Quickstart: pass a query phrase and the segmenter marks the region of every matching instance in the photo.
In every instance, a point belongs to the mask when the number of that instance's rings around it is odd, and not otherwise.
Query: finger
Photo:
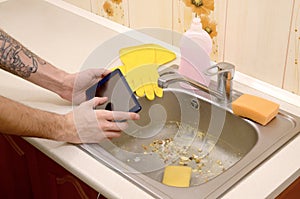
[[[102,78],[110,73],[111,71],[107,69],[103,68],[92,68],[94,69],[89,69],[90,71],[88,72],[91,72],[96,79]]]
[[[93,105],[94,109],[95,107],[104,103],[109,99],[106,97],[95,97],[91,100],[93,100]]]
[[[140,118],[139,114],[132,112],[124,112],[114,111],[113,110],[112,115],[115,121],[116,120],[139,120]]]
[[[117,120],[121,121],[122,120],[136,120],[140,119],[140,118],[139,114],[131,112],[114,111],[108,111],[101,110],[97,111],[99,112],[99,117],[105,117],[105,119],[110,121]],[[103,114],[104,112],[104,116]],[[101,111],[103,112],[100,112]]]
[[[107,122],[103,122],[100,124],[99,125],[102,131],[108,131],[119,132],[124,130],[128,127],[128,123],[126,122],[121,122],[105,121]]]
[[[121,136],[121,132],[117,132],[109,131],[110,132],[105,132],[105,136],[109,139],[113,138],[117,138]]]
[[[101,76],[102,78],[106,76],[107,75],[113,71],[106,69],[105,68]]]

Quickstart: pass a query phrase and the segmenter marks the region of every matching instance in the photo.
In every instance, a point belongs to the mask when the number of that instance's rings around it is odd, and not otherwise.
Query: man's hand
[[[139,119],[139,115],[135,113],[129,112],[110,111],[104,110],[95,110],[94,108],[98,105],[106,102],[107,98],[103,97],[103,98],[96,97],[92,99],[83,103],[73,111],[65,115],[66,119],[69,125],[64,128],[68,131],[61,135],[71,135],[70,137],[60,138],[73,143],[97,143],[106,138],[115,138],[120,136],[122,131],[128,127],[126,120],[135,120]],[[113,122],[115,121],[125,121],[123,122]],[[77,131],[77,135],[73,133]]]
[[[105,76],[110,73],[110,71],[105,69],[98,69],[94,68],[96,69],[89,69],[73,74],[67,74],[64,79],[63,87],[65,88],[61,94],[60,95],[62,98],[67,100],[73,102],[73,104],[79,104],[87,100],[86,95],[86,90],[90,87],[97,83],[99,81]]]

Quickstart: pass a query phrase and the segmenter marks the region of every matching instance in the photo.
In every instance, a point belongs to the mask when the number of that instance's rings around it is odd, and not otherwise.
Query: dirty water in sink
[[[241,159],[242,155],[235,149],[227,143],[219,139],[216,145],[213,142],[214,148],[206,157],[201,158],[201,147],[205,137],[205,133],[198,131],[190,146],[185,146],[174,141],[174,137],[182,125],[178,122],[168,121],[162,129],[151,138],[140,138],[123,133],[122,137],[100,144],[104,148],[115,157],[123,162],[127,165],[155,180],[161,182],[165,167],[169,165],[177,165],[192,167],[191,186],[196,186],[206,182],[224,172],[239,160]],[[210,139],[206,137],[209,145]],[[152,129],[157,129],[154,125]]]

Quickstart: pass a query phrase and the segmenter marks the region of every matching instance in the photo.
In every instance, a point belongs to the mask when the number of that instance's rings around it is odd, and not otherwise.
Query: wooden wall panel
[[[91,4],[90,0],[63,0],[74,5],[78,7],[82,8],[86,10],[91,11]]]
[[[287,56],[287,61],[286,70],[285,72],[283,88],[299,95],[300,93],[300,0],[295,0],[294,2],[291,29],[290,33],[291,32],[289,40],[289,48]]]
[[[283,74],[286,61],[286,54],[287,50],[293,1],[277,0],[275,4],[273,0],[242,0],[228,0],[227,20],[226,25],[226,31],[224,47],[224,60],[227,61],[232,62],[237,66],[237,70],[244,73],[279,87],[281,87],[283,82]]]
[[[213,44],[213,52],[211,56],[211,59],[216,62],[219,62],[224,61],[224,50],[226,27],[227,12],[227,8],[228,0],[224,0],[222,1],[215,1],[215,10],[213,14],[213,16],[217,24],[217,35],[215,39],[214,37]]]
[[[172,14],[173,8],[172,6],[173,0],[150,0],[152,1],[146,0],[128,0],[129,25],[130,28],[136,29],[146,33],[154,37],[164,41],[170,44],[173,42],[172,35]]]
[[[127,26],[129,25],[128,16],[128,0],[123,0],[119,2],[108,0],[90,0],[91,2],[91,12],[95,13],[96,14],[109,19],[123,25]]]
[[[211,55],[212,61],[226,61],[231,62],[236,65],[238,71],[285,89],[300,95],[300,71],[299,67],[300,61],[300,0],[277,0],[275,4],[273,0],[225,0],[219,1],[215,0],[215,9],[212,15],[213,19],[217,22],[217,36],[213,41],[213,52]],[[122,0],[121,3],[116,5],[113,0],[86,0],[82,1],[74,0],[65,0],[85,9],[90,6],[90,10],[95,13],[134,29],[142,29],[147,32],[147,28],[153,29],[172,30],[175,32],[171,35],[156,35],[152,32],[148,33],[173,45],[178,46],[181,34],[189,28],[192,18],[192,12],[191,8],[186,7],[182,0]],[[114,15],[110,17],[103,8],[104,2],[108,2],[113,5]]]
[[[151,28],[155,27],[156,28],[163,28],[171,30],[172,28],[172,0],[150,0],[152,1],[146,0],[128,0],[129,12],[129,20],[130,22],[129,27],[135,29],[151,27]]]
[[[173,31],[180,33],[183,33],[188,29],[192,19],[192,10],[190,7],[186,7],[182,0],[173,0],[173,12],[172,21]]]
[[[212,13],[208,15],[210,19],[210,20],[216,22],[217,26],[217,32],[218,32],[217,36],[213,38],[213,47],[211,55],[211,59],[216,62],[222,60],[221,54],[219,54],[219,50],[223,51],[223,48],[219,49],[219,43],[222,44],[224,40],[224,27],[226,16],[226,10],[227,0],[222,0],[224,1],[215,1],[215,10],[211,12]],[[194,16],[194,14],[191,7],[187,7],[182,0],[173,0],[173,31],[177,33],[177,38],[174,37],[173,42],[174,45],[178,46],[178,42],[180,41],[181,34],[185,32],[186,30],[190,28],[191,23]]]
[[[185,6],[184,2],[181,0],[173,0],[173,4],[172,23],[172,28],[173,32],[172,39],[172,45],[178,47],[180,46],[180,42],[182,38],[183,33],[189,28],[192,21],[193,14],[192,13],[192,8]]]

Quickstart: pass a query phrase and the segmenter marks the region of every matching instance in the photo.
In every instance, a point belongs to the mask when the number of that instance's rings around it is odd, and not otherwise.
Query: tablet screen
[[[122,111],[137,112],[141,110],[141,107],[136,98],[134,94],[130,88],[125,78],[119,69],[117,69],[112,72],[106,76],[94,86],[88,89],[86,93],[89,100],[95,96],[98,97],[108,97],[108,101],[103,104],[96,107],[98,109],[103,109],[115,111]]]

